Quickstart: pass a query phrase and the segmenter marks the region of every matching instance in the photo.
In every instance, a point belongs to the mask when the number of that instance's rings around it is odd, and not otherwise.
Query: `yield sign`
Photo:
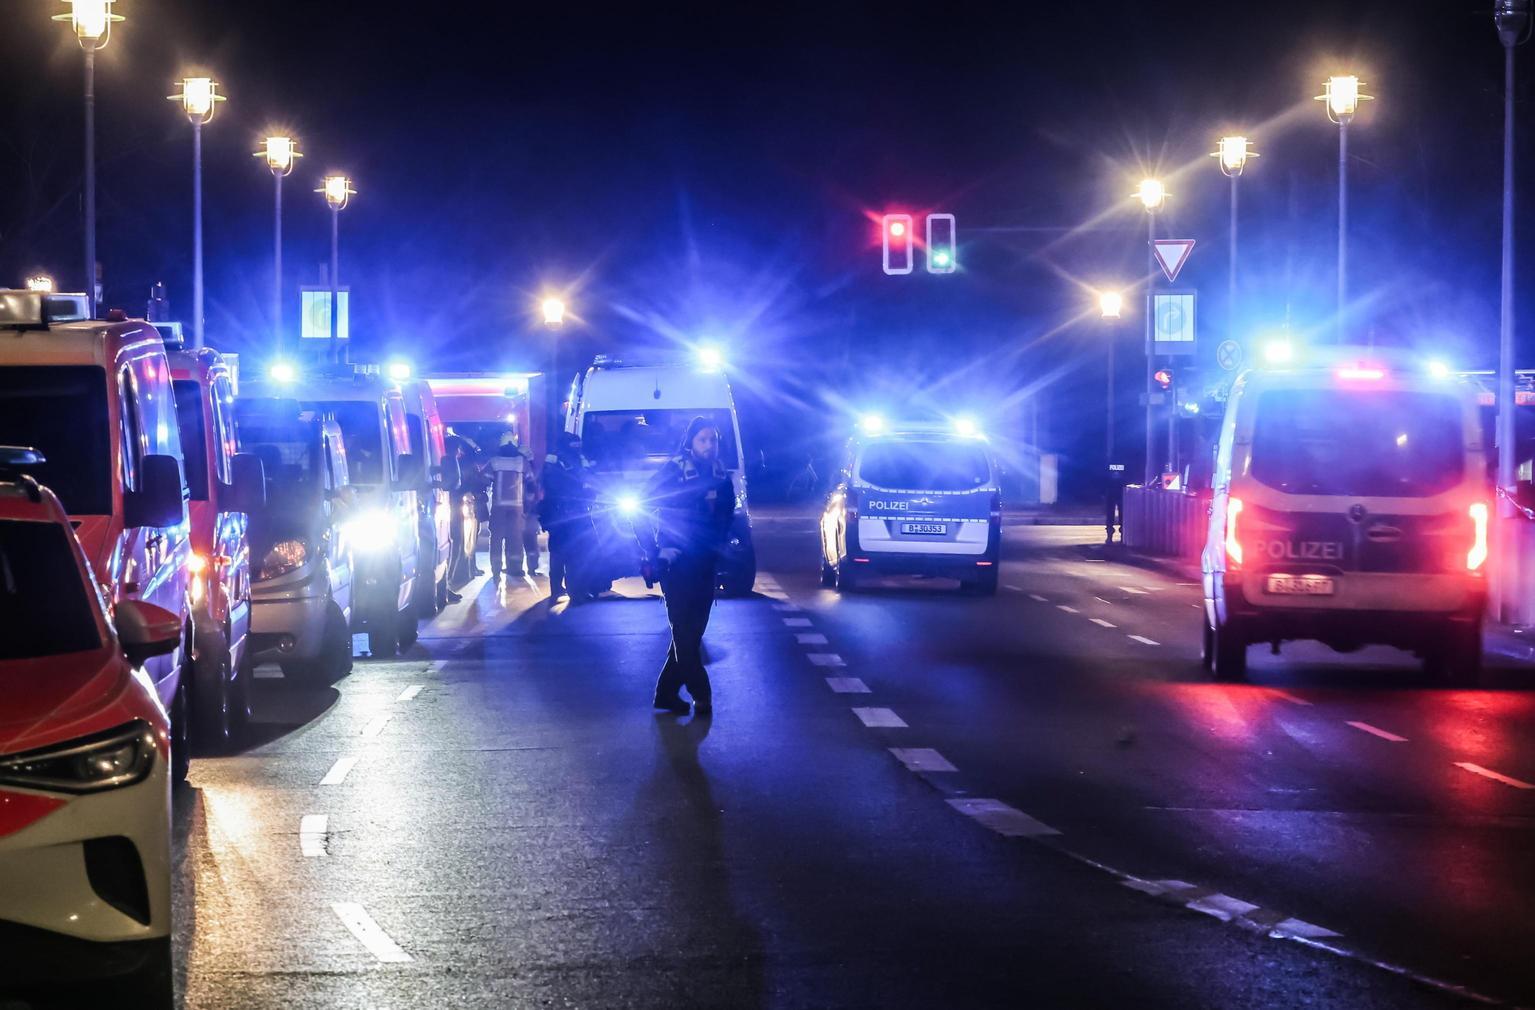
[[[1187,239],[1152,240],[1154,254],[1169,282],[1174,282],[1187,260],[1195,244],[1195,240]]]

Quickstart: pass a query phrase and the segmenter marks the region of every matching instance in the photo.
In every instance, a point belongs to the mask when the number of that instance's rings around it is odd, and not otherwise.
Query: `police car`
[[[957,578],[963,591],[989,595],[996,593],[1000,544],[1001,508],[997,469],[985,439],[972,422],[962,419],[948,425],[890,425],[876,417],[867,417],[848,444],[836,486],[828,498],[820,520],[821,582],[846,593],[868,578],[883,574],[924,574]]]
[[[1204,662],[1221,680],[1243,677],[1249,644],[1313,638],[1343,652],[1378,643],[1413,651],[1436,678],[1469,686],[1480,674],[1490,504],[1480,421],[1473,392],[1442,369],[1373,352],[1339,349],[1311,365],[1246,372],[1232,387],[1217,453],[1210,524],[1202,557]]]

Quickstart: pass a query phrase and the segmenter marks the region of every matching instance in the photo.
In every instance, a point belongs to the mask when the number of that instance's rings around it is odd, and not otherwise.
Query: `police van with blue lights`
[[[830,495],[820,519],[821,582],[846,593],[871,577],[894,574],[915,574],[957,578],[962,591],[990,596],[997,590],[1001,520],[1001,495],[997,469],[986,439],[971,420],[960,418],[949,424],[890,424],[873,415],[862,420],[859,433],[849,441],[836,486]]]
[[[1377,352],[1338,348],[1304,357],[1285,350],[1268,356],[1272,367],[1245,373],[1232,386],[1216,456],[1210,524],[1202,555],[1204,663],[1220,680],[1243,678],[1250,644],[1314,639],[1344,653],[1369,645],[1387,645],[1414,652],[1434,679],[1462,685],[1474,685],[1480,674],[1490,500],[1478,406],[1471,389],[1442,367]]]

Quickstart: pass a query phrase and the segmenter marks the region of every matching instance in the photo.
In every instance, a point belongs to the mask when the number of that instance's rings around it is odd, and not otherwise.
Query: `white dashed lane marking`
[[[1030,592],[1029,597],[1038,602],[1048,602],[1047,598],[1041,595]]]
[[[779,602],[772,604],[774,610],[785,612],[800,612],[801,608],[797,605],[791,602]]]
[[[319,784],[323,786],[342,784],[359,760],[357,756],[345,756],[338,759],[322,779]]]
[[[1279,689],[1273,689],[1274,696],[1283,700],[1297,705],[1309,707],[1314,704],[1307,700]]]
[[[805,645],[824,645],[828,644],[828,639],[824,634],[818,633],[797,633],[795,636],[798,644]]]
[[[1109,628],[1116,628],[1116,625],[1106,620],[1099,618],[1091,618],[1092,623],[1096,624],[1102,627]]]
[[[807,628],[812,626],[811,620],[804,617],[786,617],[782,619],[785,626],[790,627]]]
[[[1455,766],[1467,771],[1517,789],[1526,790],[1535,789],[1535,784],[1528,783],[1502,774],[1471,762],[1455,762]]]
[[[1364,722],[1356,721],[1348,721],[1348,725],[1361,731],[1391,742],[1407,742],[1407,738],[1398,735]]]
[[[1056,607],[1065,613],[1076,614],[1080,612],[1077,609],[1065,604],[1061,604]]]
[[[852,710],[867,728],[906,728],[907,724],[892,710],[888,708],[870,707],[856,707]]]
[[[384,713],[376,717],[364,726],[361,735],[365,738],[370,738],[377,737],[387,725],[392,717],[392,713]]]
[[[956,772],[958,769],[937,751],[931,748],[890,748],[890,752],[908,769],[915,772]]]
[[[411,685],[402,691],[396,700],[399,701],[410,701],[417,697],[423,689],[422,685]]]
[[[825,679],[829,687],[836,693],[867,694],[872,692],[860,678],[852,677],[829,677]]]
[[[307,858],[322,857],[326,855],[325,843],[328,824],[327,815],[304,815],[301,819],[299,832],[302,855]]]
[[[814,665],[822,667],[844,667],[846,664],[840,655],[833,653],[808,653],[807,657]]]
[[[1014,585],[1007,584],[1003,587],[1010,591],[1017,592],[1023,592],[1022,587]]]
[[[1010,837],[1039,837],[1059,835],[1059,831],[998,800],[977,798],[951,798],[946,801],[950,806],[998,834]]]
[[[332,905],[333,910],[343,924],[362,945],[380,961],[388,963],[402,963],[412,961],[411,957],[395,943],[373,919],[362,904],[347,902],[337,902]]]
[[[1147,595],[1147,591],[1142,589],[1128,586],[1118,586],[1117,588],[1126,593],[1136,595]]]
[[[1124,886],[1223,921],[1258,930],[1275,937],[1296,937],[1308,939],[1339,938],[1340,934],[1328,929],[1240,899],[1178,880],[1148,880],[1127,876],[1122,881]]]
[[[1130,639],[1152,647],[1161,644],[1155,641],[1140,635],[1128,635]]]

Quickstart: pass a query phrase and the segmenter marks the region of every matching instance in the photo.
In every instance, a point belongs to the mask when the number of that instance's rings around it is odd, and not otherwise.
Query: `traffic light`
[[[1171,388],[1174,382],[1174,372],[1170,369],[1165,368],[1159,370],[1154,373],[1153,379],[1161,389],[1165,391]]]
[[[949,213],[928,214],[926,219],[927,269],[929,273],[943,274],[952,273],[957,269],[957,245],[955,216]]]
[[[885,214],[882,221],[883,263],[884,273],[892,275],[910,274],[913,270],[914,258],[912,228],[913,220],[910,214]]]

